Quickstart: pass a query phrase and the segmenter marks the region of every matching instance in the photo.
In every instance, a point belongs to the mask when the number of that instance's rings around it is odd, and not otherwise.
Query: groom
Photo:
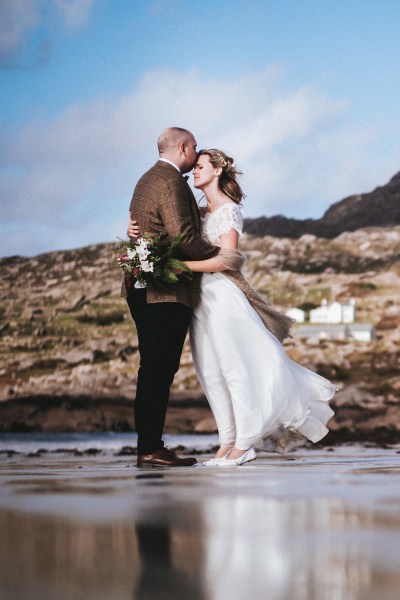
[[[200,280],[196,275],[192,282],[181,282],[169,287],[167,291],[158,291],[130,286],[125,293],[130,311],[137,328],[140,357],[134,412],[136,428],[138,435],[137,467],[168,466],[191,466],[197,462],[195,458],[181,458],[163,446],[162,436],[171,384],[177,371],[192,312],[199,295]],[[214,255],[217,249],[200,236],[200,221],[198,209],[194,196],[183,174],[192,170],[196,159],[196,141],[192,133],[185,129],[174,127],[163,131],[158,139],[159,161],[140,178],[135,188],[130,206],[131,218],[139,223],[141,233],[158,234],[165,231],[171,240],[182,232],[183,236],[179,249],[182,259],[205,259]],[[132,222],[127,233],[133,238]]]

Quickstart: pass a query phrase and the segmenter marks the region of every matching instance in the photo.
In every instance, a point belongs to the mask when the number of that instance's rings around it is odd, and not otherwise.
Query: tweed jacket
[[[215,255],[218,249],[202,238],[200,230],[200,217],[198,207],[193,194],[187,182],[178,170],[170,164],[163,161],[159,161],[140,178],[134,190],[130,206],[132,218],[138,221],[141,232],[156,235],[165,231],[171,239],[183,232],[183,237],[179,249],[178,258],[189,260],[200,260],[209,258]],[[166,291],[146,289],[147,303],[170,302],[179,302],[192,307],[196,306],[199,296],[201,274],[194,274],[193,280],[189,282],[182,281],[175,285],[170,285]],[[122,288],[122,295],[127,296],[125,281]]]

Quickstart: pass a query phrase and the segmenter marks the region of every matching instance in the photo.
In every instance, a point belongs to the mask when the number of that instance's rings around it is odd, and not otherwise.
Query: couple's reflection
[[[330,598],[333,584],[336,599],[359,598],[366,590],[366,583],[373,580],[369,562],[368,538],[363,536],[361,546],[357,534],[362,523],[372,522],[373,515],[366,510],[362,513],[339,498],[282,498],[259,495],[255,489],[253,494],[206,494],[190,503],[182,502],[164,486],[157,488],[157,505],[143,511],[136,525],[137,542],[141,561],[140,575],[134,598],[138,600],[200,600],[206,598],[227,598],[234,600],[266,598],[273,600],[319,600],[323,597]],[[353,527],[352,535],[347,536]]]
[[[134,594],[134,600],[183,600],[187,598],[194,600],[201,600],[205,598],[202,588],[202,583],[200,574],[203,560],[202,553],[201,525],[199,512],[193,504],[188,508],[176,503],[175,508],[168,503],[161,503],[158,510],[146,512],[135,524],[141,566],[139,578]],[[163,475],[153,475],[152,478],[159,478]]]

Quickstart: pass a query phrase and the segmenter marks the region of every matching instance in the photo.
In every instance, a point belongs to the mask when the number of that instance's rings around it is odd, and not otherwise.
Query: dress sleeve
[[[217,227],[219,236],[225,233],[227,233],[232,229],[236,230],[240,236],[242,235],[243,229],[243,217],[239,206],[235,204],[231,203],[227,203],[222,206],[217,215]]]

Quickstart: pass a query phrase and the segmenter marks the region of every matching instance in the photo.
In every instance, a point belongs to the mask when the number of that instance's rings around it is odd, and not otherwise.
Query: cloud
[[[30,68],[36,66],[48,60],[52,46],[53,31],[60,22],[68,33],[74,33],[87,23],[91,10],[96,0],[1,0],[0,5],[0,67],[7,68]]]
[[[0,66],[12,66],[16,61],[24,46],[27,36],[40,23],[39,4],[39,0],[2,0],[0,7]]]
[[[63,18],[67,30],[74,32],[86,25],[95,0],[54,0],[57,8],[60,12]]]
[[[161,130],[172,125],[186,127],[195,133],[200,147],[219,147],[234,156],[244,173],[242,184],[246,193],[245,216],[279,213],[302,218],[320,216],[330,203],[350,194],[365,191],[382,183],[394,173],[399,156],[384,155],[377,159],[373,150],[379,139],[380,130],[371,126],[362,130],[351,124],[347,102],[331,98],[310,85],[286,90],[284,73],[276,66],[238,78],[207,78],[195,70],[180,74],[173,71],[153,71],[147,73],[130,93],[122,96],[71,105],[54,120],[29,122],[14,131],[4,129],[0,137],[1,195],[0,218],[10,224],[0,254],[14,253],[12,235],[24,228],[29,242],[24,249],[18,239],[18,252],[32,252],[57,247],[68,247],[112,239],[126,232],[121,226],[125,219],[132,190],[137,178],[156,160],[156,140]],[[35,231],[41,231],[35,243]]]

